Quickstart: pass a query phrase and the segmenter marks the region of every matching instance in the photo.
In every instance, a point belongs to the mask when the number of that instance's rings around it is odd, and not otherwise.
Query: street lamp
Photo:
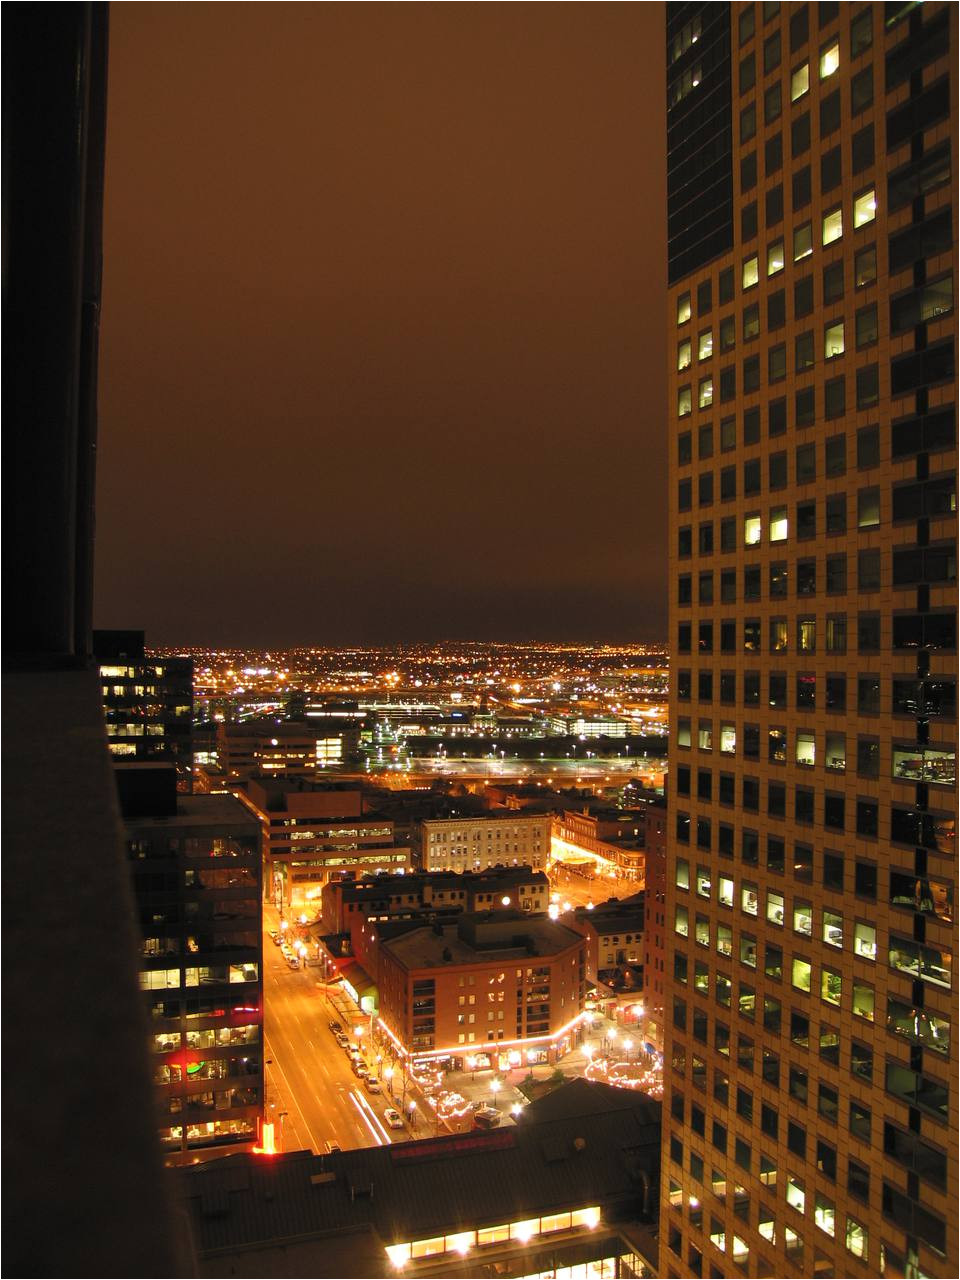
[[[391,1065],[384,1069],[383,1075],[388,1084],[391,1099],[394,1099],[393,1082],[394,1069]]]
[[[408,1111],[411,1128],[416,1129],[416,1113],[417,1109],[415,1100],[411,1100],[408,1106]]]
[[[495,1076],[490,1085],[494,1100],[494,1107],[496,1107],[497,1096],[498,1092],[501,1087],[501,1082]]]

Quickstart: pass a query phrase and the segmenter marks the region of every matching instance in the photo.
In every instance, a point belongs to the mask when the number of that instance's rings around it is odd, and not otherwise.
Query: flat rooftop
[[[584,940],[582,935],[544,914],[515,917],[508,912],[460,915],[454,923],[416,928],[381,944],[408,969],[429,968],[489,961],[552,956]],[[462,935],[475,927],[477,931],[477,946]],[[483,928],[495,921],[497,928]]]
[[[129,827],[155,826],[171,828],[180,827],[213,827],[242,826],[252,831],[259,831],[259,822],[237,798],[226,792],[215,792],[206,794],[194,795],[176,794],[177,811],[175,815],[125,818],[125,825]]]

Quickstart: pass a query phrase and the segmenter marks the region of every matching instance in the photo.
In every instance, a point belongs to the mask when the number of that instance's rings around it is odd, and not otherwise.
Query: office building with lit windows
[[[260,828],[255,818],[230,794],[186,795],[177,793],[174,770],[168,763],[121,764],[115,766],[124,837],[140,928],[139,982],[146,1009],[160,1145],[168,1164],[189,1163],[232,1147],[250,1147],[258,1136],[263,1109],[263,1005]]]
[[[192,775],[193,660],[186,657],[153,658],[145,654],[144,631],[97,630],[93,632],[93,650],[99,665],[102,699],[109,751],[117,762],[170,761],[176,765],[179,789],[190,790]]]
[[[956,1052],[952,1042],[956,832],[956,445],[954,308],[957,8],[946,4],[667,4],[671,699],[665,1065],[661,1275],[952,1276],[957,1275]]]

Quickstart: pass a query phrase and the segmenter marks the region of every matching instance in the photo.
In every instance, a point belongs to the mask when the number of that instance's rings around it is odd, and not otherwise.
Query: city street
[[[403,1141],[409,1136],[408,1130],[390,1130],[382,1116],[390,1101],[389,1094],[371,1094],[353,1073],[345,1051],[338,1046],[327,1022],[338,1019],[353,1039],[354,1022],[341,1016],[319,985],[320,969],[313,967],[291,971],[279,948],[270,940],[268,921],[264,934],[264,984],[267,1096],[267,1119],[274,1121],[277,1146],[285,1150],[310,1149],[321,1155],[330,1141],[345,1149]],[[276,915],[267,907],[265,915]]]

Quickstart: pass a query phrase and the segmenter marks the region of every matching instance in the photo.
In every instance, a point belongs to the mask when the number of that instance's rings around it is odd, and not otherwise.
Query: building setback
[[[954,4],[668,4],[667,63],[671,653],[667,999],[661,1267],[666,1276],[957,1276],[954,883],[956,872],[956,447],[954,298],[957,14]]]

